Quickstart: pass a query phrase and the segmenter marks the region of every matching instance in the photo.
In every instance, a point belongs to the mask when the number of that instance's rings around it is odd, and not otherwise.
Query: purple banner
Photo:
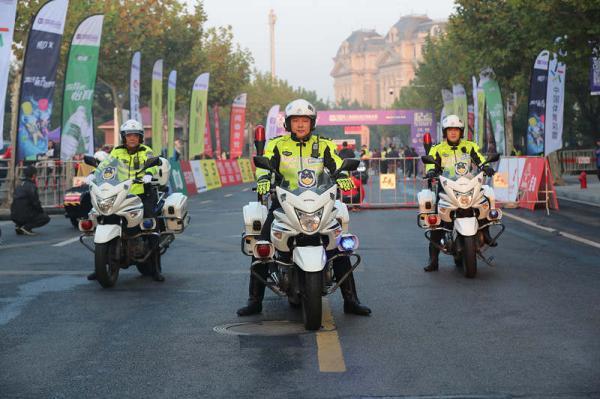
[[[596,95],[600,95],[600,56],[592,56],[590,66],[590,91],[592,96]]]
[[[337,126],[360,125],[411,125],[411,145],[420,155],[424,155],[423,141],[423,137],[425,133],[435,134],[436,128],[436,124],[433,110],[336,110],[332,111],[322,111],[318,112],[317,126]]]

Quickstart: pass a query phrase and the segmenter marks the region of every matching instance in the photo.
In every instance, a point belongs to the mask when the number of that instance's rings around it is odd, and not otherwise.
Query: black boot
[[[497,242],[493,241],[493,240],[489,232],[489,226],[487,226],[481,229],[481,230],[483,237],[485,243],[491,247],[495,247],[497,246]]]
[[[429,245],[429,262],[428,264],[424,269],[425,272],[430,272],[437,271],[439,267],[438,261],[439,255],[440,250],[431,243]]]
[[[366,316],[371,315],[371,310],[368,306],[361,304],[357,296],[355,281],[352,273],[341,285],[340,288],[344,301],[344,313]]]
[[[264,297],[265,289],[265,285],[257,278],[252,274],[250,275],[249,290],[249,297],[246,306],[241,308],[237,310],[237,316],[246,316],[261,313],[262,311],[262,301]],[[255,270],[264,278],[266,275],[266,265],[256,265]]]
[[[157,282],[163,282],[166,280],[160,271],[156,271],[153,276],[153,280]]]
[[[96,274],[97,273],[93,272],[87,276],[87,280],[88,280],[92,281],[97,279]]]

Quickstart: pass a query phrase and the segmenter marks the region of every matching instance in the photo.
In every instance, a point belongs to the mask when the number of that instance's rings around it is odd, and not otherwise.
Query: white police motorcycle
[[[360,263],[360,256],[354,252],[358,247],[358,237],[348,233],[349,214],[346,205],[336,199],[337,189],[336,178],[341,171],[351,171],[357,168],[359,161],[354,159],[345,159],[341,167],[330,176],[323,172],[318,183],[314,188],[285,189],[287,184],[282,177],[271,165],[268,158],[258,156],[253,158],[256,167],[271,171],[277,178],[278,184],[273,191],[281,205],[280,209],[274,211],[274,220],[271,227],[270,242],[259,238],[268,213],[266,206],[260,202],[251,202],[243,207],[245,229],[242,235],[242,252],[254,259],[250,269],[253,275],[279,296],[286,297],[292,306],[301,305],[304,325],[307,330],[317,330],[321,327],[322,311],[322,296],[332,294]],[[340,256],[352,257],[354,261],[350,270],[336,282],[333,277],[333,259]],[[268,265],[268,275],[266,281],[253,267],[262,263]],[[334,253],[329,259],[326,252]]]
[[[485,174],[482,170],[474,176],[470,174],[465,164],[462,170],[458,170],[456,177],[452,178],[446,172],[438,178],[439,202],[436,203],[436,193],[430,189],[421,190],[418,194],[419,213],[417,220],[418,226],[427,230],[424,236],[444,253],[453,256],[456,266],[462,266],[465,277],[472,278],[477,275],[477,256],[492,266],[492,258],[488,259],[483,256],[483,250],[487,248],[482,229],[493,226],[499,226],[501,230],[492,238],[491,245],[495,245],[497,239],[504,231],[505,227],[502,223],[502,212],[496,206],[493,188],[484,184]],[[431,232],[435,230],[442,230],[444,234],[440,244],[431,239]],[[432,157],[428,155],[421,158],[424,164],[435,164],[442,171],[442,166]],[[500,156],[496,154],[479,166],[480,170],[485,165],[498,160]]]
[[[187,197],[180,193],[167,194],[167,187],[170,171],[170,165],[166,159],[157,157],[149,158],[140,170],[140,174],[150,167],[159,166],[159,172],[152,182],[152,189],[157,190],[157,201],[154,218],[144,218],[144,206],[139,196],[129,193],[133,183],[142,183],[141,179],[129,179],[128,166],[116,158],[111,156],[99,165],[95,158],[86,156],[84,161],[91,166],[97,166],[90,188],[92,207],[87,219],[79,220],[79,228],[83,233],[80,238],[80,242],[95,254],[95,267],[96,279],[105,289],[115,285],[121,268],[125,269],[134,264],[142,275],[151,276],[161,271],[161,257],[173,241],[175,234],[182,233],[189,222],[187,211]],[[86,237],[93,237],[93,245],[85,241]]]

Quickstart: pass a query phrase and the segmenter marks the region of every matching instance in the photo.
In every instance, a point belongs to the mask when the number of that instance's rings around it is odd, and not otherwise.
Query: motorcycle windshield
[[[94,173],[94,177],[96,185],[108,184],[115,186],[129,179],[128,167],[116,157],[110,157],[106,159],[99,165]]]
[[[315,186],[307,188],[308,187],[299,187],[293,190],[289,190],[289,183],[285,180],[281,183],[280,187],[285,189],[295,195],[299,195],[306,191],[310,191],[314,192],[319,195],[330,189],[336,182],[332,180],[328,173],[324,172],[319,175],[317,179],[317,183]]]
[[[453,176],[448,170],[444,170],[442,176],[451,180],[455,181],[462,177],[464,177],[468,179],[472,179],[474,175],[471,172],[473,171],[469,171],[461,175],[457,173],[456,172]]]

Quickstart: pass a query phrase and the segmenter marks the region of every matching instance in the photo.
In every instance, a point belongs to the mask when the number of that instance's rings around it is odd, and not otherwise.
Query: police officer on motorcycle
[[[289,189],[293,190],[309,181],[316,183],[318,175],[322,173],[325,166],[331,173],[341,166],[342,160],[336,153],[336,146],[332,141],[312,133],[316,125],[317,114],[314,106],[304,99],[298,99],[288,104],[285,109],[285,129],[292,134],[278,137],[270,140],[265,150],[264,156],[270,159],[271,164],[284,178],[289,184]],[[371,309],[360,303],[357,296],[354,278],[352,273],[340,286],[344,302],[344,312],[360,315],[370,315]],[[265,290],[265,285],[251,274],[249,286],[249,298],[246,306],[241,308],[236,312],[240,316],[245,316],[260,313]],[[271,184],[271,176],[269,170],[257,169],[256,173],[258,194],[265,195],[270,192]],[[261,233],[261,240],[270,240],[270,230],[274,218],[273,211],[281,206],[274,197]],[[337,257],[332,264],[336,278],[340,278],[351,269],[350,260],[346,257]],[[355,186],[346,174],[339,177],[336,182],[341,190],[350,190]],[[267,276],[267,264],[261,264],[255,269],[265,280]]]
[[[464,124],[457,115],[447,115],[442,122],[443,141],[431,148],[428,155],[432,156],[443,169],[433,164],[426,164],[426,178],[431,179],[435,179],[445,171],[452,177],[465,174],[470,170],[471,162],[480,165],[486,161],[485,157],[481,153],[477,144],[471,141],[463,140],[464,134]],[[438,259],[440,250],[431,241],[429,244],[429,264],[423,269],[427,272],[437,271],[439,266]],[[443,230],[433,230],[431,233],[431,240],[439,244],[443,236]],[[486,243],[491,244],[492,240],[489,234],[488,226],[480,231],[482,231]],[[492,176],[495,172],[493,168],[488,165],[484,165],[482,169],[487,176]]]
[[[142,124],[138,120],[130,119],[121,125],[120,132],[122,144],[114,148],[111,152],[109,158],[118,158],[127,168],[127,172],[130,179],[134,180],[139,179],[139,175],[147,159],[153,157],[152,149],[143,144],[144,136],[144,132]],[[129,192],[140,197],[144,206],[144,217],[154,217],[154,208],[157,202],[157,195],[151,186],[152,176],[158,172],[158,168],[155,166],[145,170],[145,173],[141,179],[141,182],[133,183]],[[164,281],[164,277],[158,269],[154,274],[153,279],[160,282]],[[95,273],[88,275],[88,280],[93,280],[96,278]]]

